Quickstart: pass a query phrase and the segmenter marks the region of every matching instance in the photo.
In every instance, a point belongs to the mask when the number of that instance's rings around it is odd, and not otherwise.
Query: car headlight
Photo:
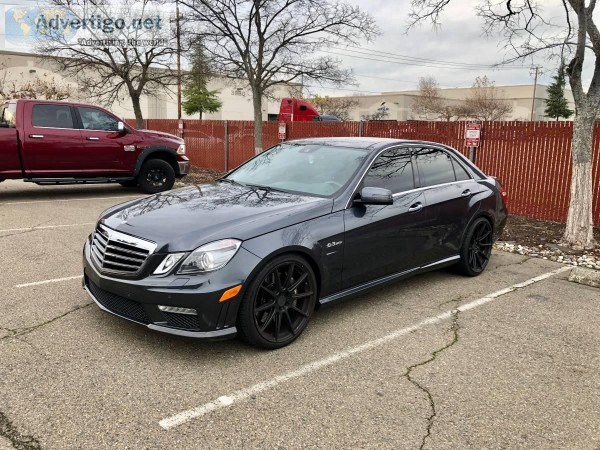
[[[185,254],[186,253],[173,253],[166,256],[152,274],[161,275],[166,273],[170,271]]]
[[[180,274],[191,274],[212,271],[222,268],[232,259],[241,245],[241,241],[234,239],[225,239],[204,245],[193,251],[184,261],[181,265],[177,273]]]
[[[177,151],[176,151],[178,155],[185,155],[186,153],[186,148],[185,144],[181,144],[177,149]]]

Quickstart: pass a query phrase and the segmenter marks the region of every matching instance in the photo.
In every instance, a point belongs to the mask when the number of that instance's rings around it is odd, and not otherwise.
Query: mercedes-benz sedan
[[[484,174],[460,153],[444,145],[428,142],[370,138],[322,138],[286,142],[269,149],[240,166],[213,184],[184,188],[117,205],[104,212],[84,248],[84,288],[101,309],[157,331],[200,338],[222,338],[237,335],[250,344],[271,349],[287,345],[302,333],[317,307],[408,276],[451,265],[467,276],[477,276],[487,267],[493,244],[503,229],[507,216],[504,191],[497,180]]]

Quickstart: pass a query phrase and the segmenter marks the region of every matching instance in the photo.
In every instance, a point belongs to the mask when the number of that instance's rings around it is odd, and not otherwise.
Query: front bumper
[[[178,163],[179,171],[179,176],[182,177],[188,174],[190,169],[190,164],[191,164],[189,160],[186,156],[179,156],[177,163]]]
[[[158,331],[176,335],[205,339],[220,339],[235,336],[237,332],[235,325],[239,305],[244,289],[233,299],[223,302],[219,302],[222,293],[233,286],[244,283],[252,270],[260,262],[259,258],[242,248],[225,268],[208,274],[193,276],[146,276],[141,279],[114,278],[110,275],[102,273],[91,259],[89,241],[85,242],[83,254],[84,277],[82,286],[92,299],[101,309],[114,315]],[[166,312],[159,309],[159,305],[195,309],[196,315]]]

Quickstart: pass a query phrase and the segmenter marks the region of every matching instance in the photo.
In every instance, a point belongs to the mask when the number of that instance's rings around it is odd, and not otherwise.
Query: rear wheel
[[[460,261],[457,265],[459,272],[468,276],[476,276],[482,273],[486,268],[490,258],[493,244],[493,231],[491,223],[486,218],[480,217],[473,222],[468,231],[463,242],[460,253]]]
[[[172,166],[166,161],[159,159],[152,159],[145,162],[142,166],[137,179],[139,185],[143,192],[151,194],[169,190],[173,187],[175,180],[175,173]]]
[[[313,313],[317,297],[317,285],[315,276],[311,267],[305,259],[296,255],[282,255],[269,262],[254,278],[249,285],[240,307],[237,326],[240,338],[251,345],[269,349],[276,349],[288,345],[298,337],[306,327]]]

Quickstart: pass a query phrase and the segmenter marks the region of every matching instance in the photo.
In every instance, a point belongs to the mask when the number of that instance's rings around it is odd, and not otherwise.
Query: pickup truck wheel
[[[169,190],[173,187],[175,180],[175,173],[171,165],[166,161],[159,159],[153,159],[145,162],[142,166],[137,180],[142,191],[151,194]]]

